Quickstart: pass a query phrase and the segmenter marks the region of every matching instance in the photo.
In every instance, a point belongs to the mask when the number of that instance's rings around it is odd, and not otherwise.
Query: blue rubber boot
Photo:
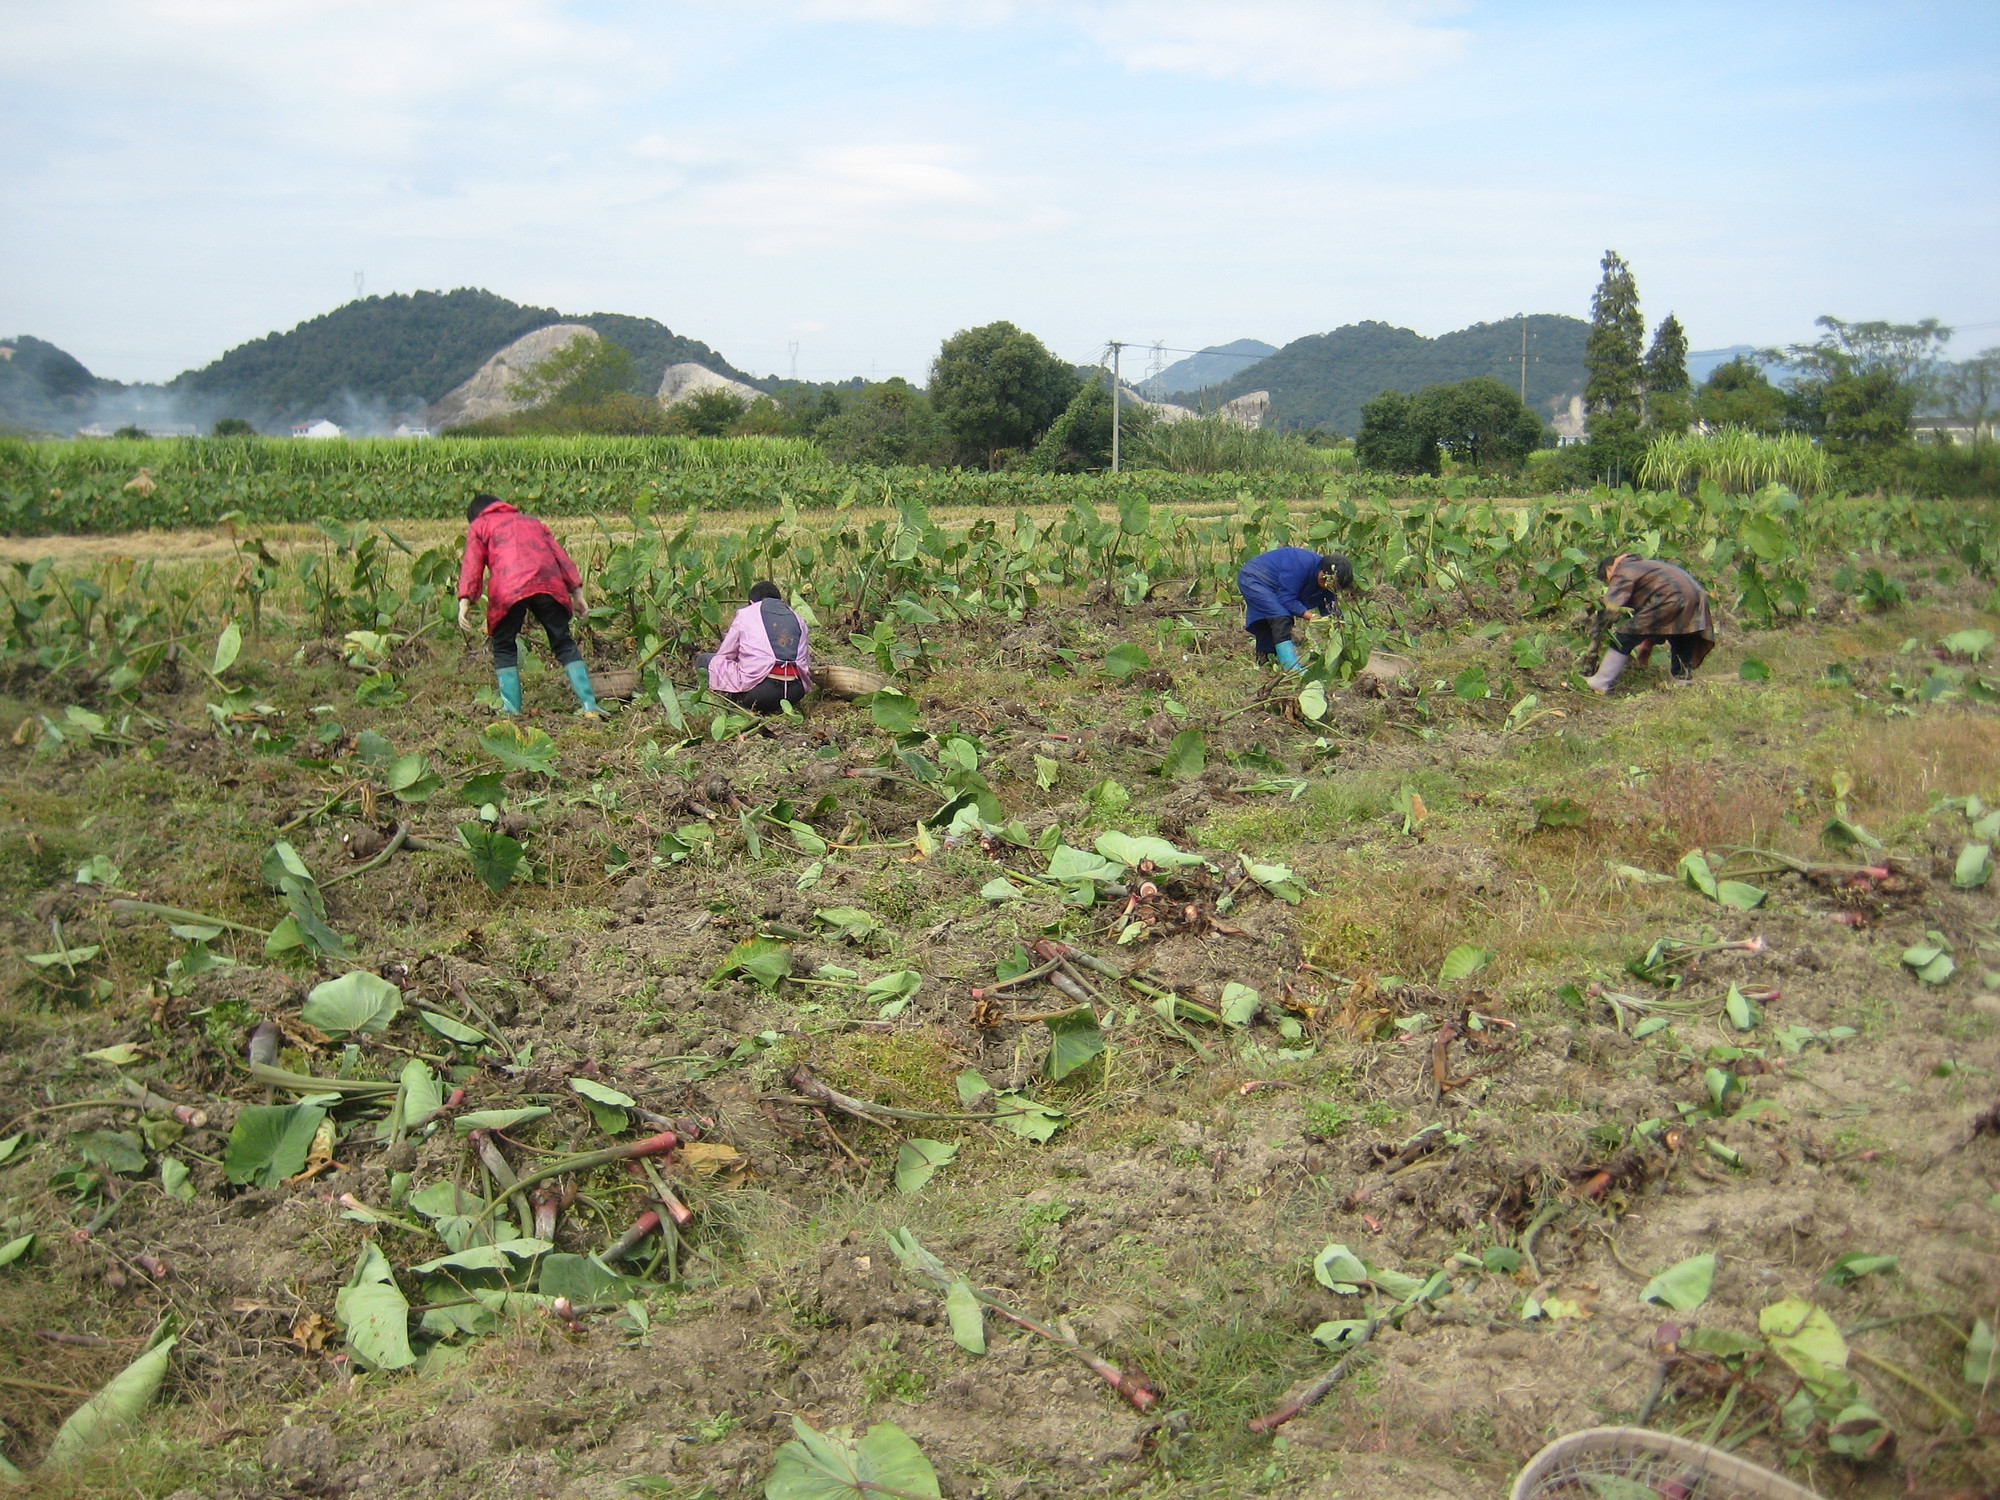
[[[1276,642],[1275,653],[1280,666],[1284,671],[1295,672],[1301,670],[1296,649],[1291,640]]]
[[[503,712],[509,715],[516,715],[521,712],[522,704],[521,676],[518,667],[503,667],[495,669]]]
[[[565,664],[566,674],[580,702],[582,713],[593,716],[601,714],[590,680],[589,672],[585,663],[580,659]]]

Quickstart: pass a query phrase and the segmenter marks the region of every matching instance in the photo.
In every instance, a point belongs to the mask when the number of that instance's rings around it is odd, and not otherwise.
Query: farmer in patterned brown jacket
[[[1596,673],[1585,681],[1599,695],[1606,695],[1633,658],[1644,664],[1654,646],[1664,640],[1670,647],[1670,672],[1675,682],[1685,684],[1715,645],[1715,634],[1707,596],[1701,584],[1682,568],[1664,561],[1620,553],[1599,563],[1598,576],[1606,585],[1606,612],[1630,611],[1630,616],[1619,625]]]

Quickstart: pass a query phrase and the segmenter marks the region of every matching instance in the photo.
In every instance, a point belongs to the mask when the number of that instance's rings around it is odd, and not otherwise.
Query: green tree
[[[946,435],[927,396],[899,376],[854,393],[824,392],[814,407],[824,406],[826,397],[835,398],[836,410],[817,424],[816,437],[826,454],[836,462],[884,466],[912,466],[939,462],[948,446]]]
[[[836,417],[867,387],[858,379],[849,386],[798,385],[782,389],[777,398],[797,434],[814,438],[825,425]]]
[[[635,373],[631,353],[620,345],[596,335],[579,333],[509,384],[508,396],[527,405],[592,406],[627,388]]]
[[[214,423],[211,434],[216,437],[235,437],[254,436],[256,430],[250,422],[238,417],[224,417]]]
[[[1069,473],[1109,469],[1111,459],[1112,417],[1110,390],[1106,379],[1086,380],[1063,412],[1049,428],[1029,457],[1027,467],[1038,472]],[[1129,450],[1155,420],[1146,407],[1127,402],[1120,407],[1121,442]]]
[[[767,394],[760,394],[749,402],[745,410],[729,430],[729,436],[796,436],[799,430],[790,415]]]
[[[1646,444],[1638,432],[1642,422],[1645,373],[1643,354],[1644,329],[1636,281],[1629,267],[1615,251],[1607,250],[1601,263],[1602,277],[1592,301],[1592,321],[1585,349],[1587,422],[1594,466],[1630,474]]]
[[[1009,322],[1001,321],[959,332],[945,340],[930,371],[929,396],[962,461],[989,468],[1002,466],[1007,452],[1029,450],[1069,404],[1081,382],[1071,367],[1051,353],[1037,338]]]
[[[1943,347],[1953,332],[1932,319],[1908,326],[1880,321],[1851,323],[1825,315],[1815,321],[1824,331],[1816,343],[1790,346],[1783,357],[1767,350],[1766,358],[1786,358],[1804,373],[1793,383],[1789,403],[1794,420],[1838,454],[1859,454],[1893,448],[1906,441],[1915,410],[1935,392]]]
[[[1974,442],[1992,438],[1996,415],[2000,415],[2000,346],[1980,352],[1977,357],[1960,362],[1945,371],[1939,385],[1940,402],[1945,415],[1972,428]]]
[[[1356,442],[1357,463],[1364,469],[1405,474],[1437,474],[1440,465],[1437,441],[1425,429],[1418,416],[1415,400],[1401,391],[1386,389],[1361,407],[1362,423]]]
[[[1712,427],[1738,427],[1763,434],[1775,434],[1787,428],[1787,404],[1785,394],[1768,380],[1759,364],[1741,356],[1717,367],[1693,397],[1694,417]]]
[[[749,403],[734,392],[719,386],[710,386],[697,391],[684,401],[676,404],[671,413],[692,436],[719,437],[729,434],[749,411]]]
[[[1687,369],[1688,340],[1683,326],[1671,312],[1658,326],[1644,362],[1647,425],[1663,432],[1683,432],[1692,420],[1691,382]]]
[[[1460,462],[1488,467],[1517,465],[1540,444],[1544,428],[1539,417],[1523,405],[1515,389],[1489,377],[1476,377],[1458,382],[1427,385],[1410,403],[1412,424],[1433,453],[1442,452]]]

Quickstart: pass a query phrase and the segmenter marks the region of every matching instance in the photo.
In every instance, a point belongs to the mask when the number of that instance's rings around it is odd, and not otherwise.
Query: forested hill
[[[83,420],[101,393],[119,389],[117,383],[96,377],[81,363],[59,347],[31,335],[0,339],[0,427],[40,431],[64,430]]]
[[[1433,339],[1377,321],[1347,325],[1328,333],[1301,338],[1198,395],[1202,405],[1211,407],[1251,391],[1270,391],[1274,419],[1286,427],[1318,426],[1351,435],[1359,431],[1361,405],[1385,389],[1413,392],[1428,384],[1488,375],[1519,389],[1523,319],[1474,325]],[[1547,417],[1552,399],[1583,391],[1583,355],[1589,323],[1568,316],[1542,314],[1525,318],[1528,340],[1527,401]],[[1194,405],[1193,393],[1172,398]]]
[[[634,389],[652,394],[668,364],[693,361],[735,378],[745,378],[705,344],[676,334],[656,320],[616,314],[564,315],[551,308],[525,306],[484,290],[465,288],[446,293],[422,292],[366,297],[282,332],[234,348],[210,365],[178,375],[168,388],[178,393],[242,408],[233,413],[265,423],[325,415],[350,402],[379,403],[386,408],[412,410],[435,401],[473,374],[495,352],[525,333],[557,321],[584,323],[630,350],[635,360]]]

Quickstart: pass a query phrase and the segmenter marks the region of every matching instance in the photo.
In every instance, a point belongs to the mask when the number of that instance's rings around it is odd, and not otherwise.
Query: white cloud
[[[686,167],[704,166],[716,159],[715,153],[702,146],[696,146],[655,131],[650,135],[643,135],[626,148],[635,156],[647,161],[670,161]]]
[[[891,234],[950,239],[1001,237],[1037,220],[1037,215],[1008,205],[1001,194],[952,163],[958,153],[936,145],[883,143],[837,147],[771,161],[759,168],[718,176],[691,192],[686,208],[687,222],[745,233],[749,249],[759,254],[786,254],[810,247]]]
[[[791,0],[790,8],[806,19],[919,26],[946,23],[969,25],[987,24],[1009,18],[1021,7],[1006,0]]]
[[[625,91],[657,85],[671,75],[674,59],[660,47],[574,18],[555,0],[81,0],[60,6],[13,6],[0,71],[24,86],[56,82],[72,96],[97,97],[110,114],[167,106],[198,118],[214,110],[214,125],[201,133],[210,148],[287,146],[306,154],[370,155],[420,152],[435,142],[457,146],[468,114],[524,127],[574,121],[603,111]]]
[[[1242,0],[1223,6],[1200,0],[1115,0],[1075,12],[1100,45],[1131,69],[1335,89],[1355,89],[1409,81],[1458,60],[1470,36],[1464,29],[1434,25],[1435,19],[1464,9],[1450,0],[1397,4],[1384,0]]]
[[[1091,37],[1109,55],[1132,70],[1344,90],[1410,81],[1456,61],[1464,52],[1470,32],[1436,23],[1465,11],[1467,0],[1133,0],[833,0],[790,0],[789,10],[807,20],[923,27],[944,24],[976,26],[1033,18],[1073,26]]]

